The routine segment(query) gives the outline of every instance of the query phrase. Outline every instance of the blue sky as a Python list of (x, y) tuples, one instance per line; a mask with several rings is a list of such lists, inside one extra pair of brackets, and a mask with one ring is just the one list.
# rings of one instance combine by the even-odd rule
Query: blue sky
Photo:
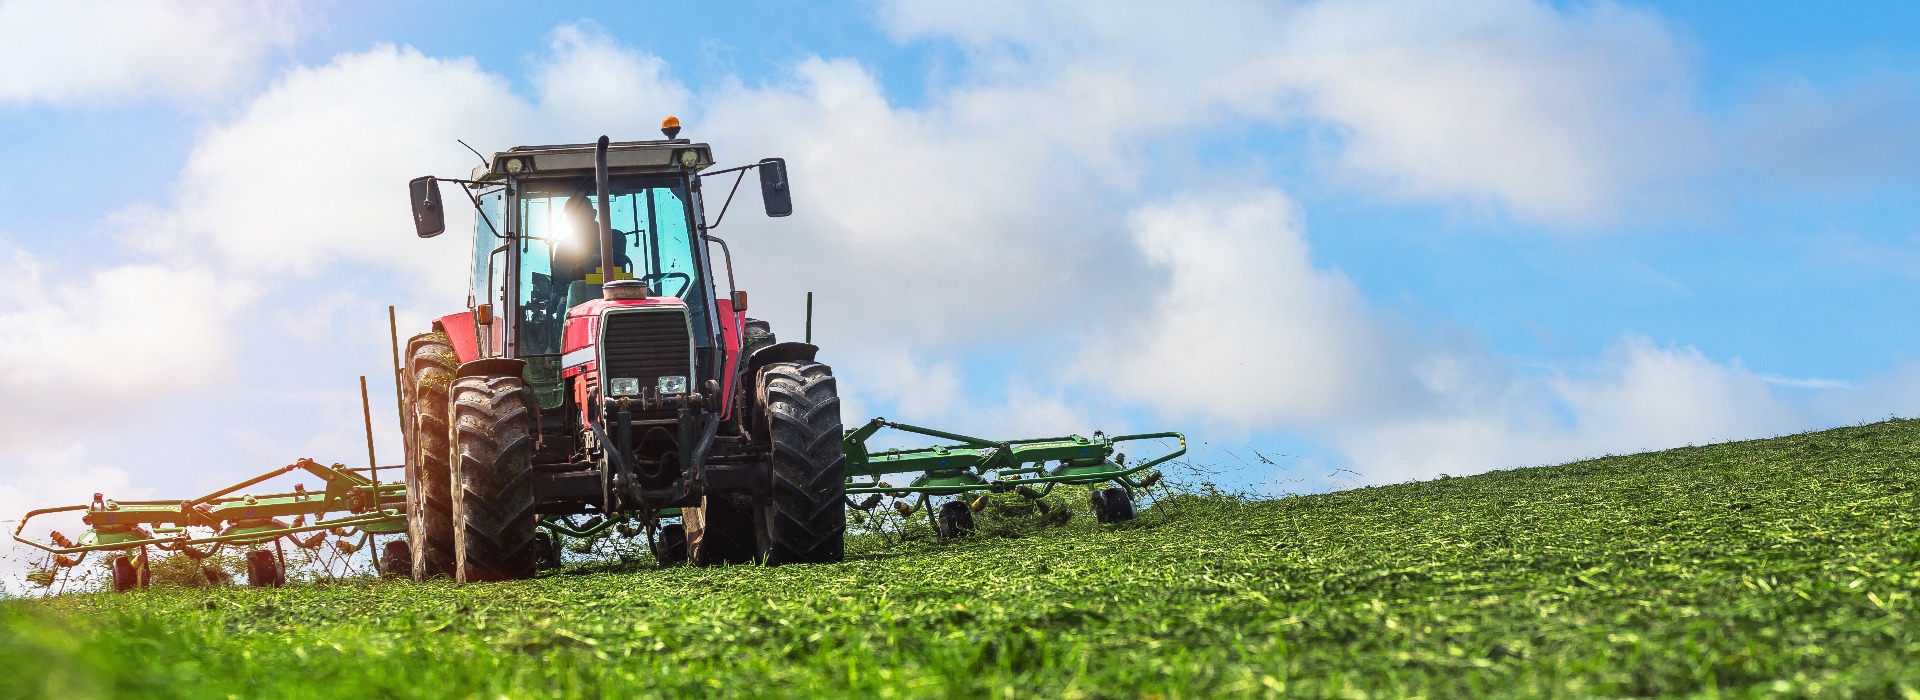
[(1920, 7), (1894, 3), (1537, 3), (1521, 1), (1202, 4), (1173, 15), (1165, 3), (618, 3), (138, 2), (101, 4), (0, 0), (0, 181), (9, 213), (0, 232), (0, 386), (0, 515), (105, 490), (132, 496), (182, 495), (298, 458), (363, 461), (355, 377), (372, 376), (383, 462), (398, 452), (388, 398), (385, 305), (398, 305), (405, 334), (463, 306), (460, 236), (414, 240), (399, 195), (412, 175), (464, 173), (472, 157), (454, 139), (491, 151), (526, 143), (648, 137), (661, 116), (676, 114), (727, 163), (779, 154), (793, 163), (799, 212), (787, 221), (731, 216), (725, 228), (759, 315), (797, 336), (805, 292), (819, 294), (818, 338), (843, 381), (848, 422), (873, 415), (1006, 437), (1092, 431), (1184, 429), (1229, 483), (1274, 493), (1389, 482), (1828, 427), (1920, 411), (1920, 335), (1904, 316), (1920, 284), (1920, 41)]

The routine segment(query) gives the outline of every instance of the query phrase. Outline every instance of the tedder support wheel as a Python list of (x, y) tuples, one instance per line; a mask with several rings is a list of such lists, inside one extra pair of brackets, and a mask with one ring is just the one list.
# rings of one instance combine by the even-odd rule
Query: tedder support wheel
[(449, 391), (457, 366), (457, 359), (445, 333), (434, 332), (415, 336), (408, 341), (407, 383), (410, 388), (407, 409), (413, 453), (408, 461), (407, 483), (409, 564), (394, 571), (408, 570), (416, 581), (454, 573), (454, 545), (448, 414)]
[(975, 528), (972, 512), (964, 500), (953, 500), (942, 505), (936, 517), (936, 525), (940, 538), (948, 540), (957, 539), (972, 534)]
[(763, 510), (762, 560), (769, 565), (840, 562), (843, 558), (846, 517), (843, 433), (836, 382), (828, 366), (811, 362), (771, 363), (759, 371), (756, 397), (764, 417), (772, 454), (772, 497)]
[(142, 586), (140, 572), (134, 557), (123, 554), (112, 557), (111, 564), (112, 588), (114, 592), (127, 592)]
[(409, 542), (405, 539), (395, 539), (385, 543), (382, 549), (381, 560), (383, 575), (388, 578), (406, 576), (412, 566), (413, 556)]
[(285, 582), (285, 571), (280, 561), (270, 550), (255, 550), (247, 553), (246, 560), (249, 586), (257, 588), (282, 586)]
[(1125, 489), (1116, 487), (1091, 491), (1090, 500), (1098, 522), (1103, 523), (1116, 523), (1132, 520), (1136, 515), (1130, 495)]
[(740, 505), (731, 495), (707, 495), (702, 497), (700, 507), (682, 508), (683, 532), (688, 544), (686, 548), (691, 563), (696, 566), (749, 563), (754, 560), (756, 553), (755, 521), (752, 509)]
[(660, 528), (658, 540), (655, 545), (654, 553), (660, 566), (669, 567), (686, 562), (689, 558), (686, 532), (683, 524), (673, 523)]
[(511, 376), (467, 376), (454, 381), (451, 392), (455, 580), (464, 583), (532, 578), (536, 565), (536, 519), (531, 460), (535, 436), (535, 414), (532, 393), (522, 378)]
[(534, 540), (535, 563), (538, 570), (552, 570), (559, 569), (562, 565), (560, 550), (553, 535), (547, 531), (536, 532)]

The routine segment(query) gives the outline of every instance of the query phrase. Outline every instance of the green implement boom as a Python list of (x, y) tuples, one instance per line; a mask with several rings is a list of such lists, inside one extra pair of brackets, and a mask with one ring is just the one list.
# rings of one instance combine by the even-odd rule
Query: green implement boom
[[(843, 435), (848, 495), (871, 494), (855, 506), (868, 510), (884, 495), (918, 494), (923, 507), (931, 496), (966, 496), (981, 492), (994, 493), (1016, 492), (1028, 498), (1039, 499), (1061, 484), (1091, 486), (1091, 500), (1102, 523), (1132, 518), (1134, 492), (1158, 480), (1158, 472), (1143, 473), (1186, 453), (1185, 436), (1177, 432), (1148, 433), (1109, 437), (1096, 431), (1091, 438), (1077, 435), (1008, 441), (995, 441), (876, 419)], [(950, 441), (960, 444), (909, 449), (869, 450), (866, 441), (884, 427)], [(1127, 441), (1178, 440), (1179, 448), (1157, 457), (1130, 463), (1116, 448)], [(962, 520), (954, 530), (935, 520), (942, 533), (971, 529), (971, 517), (949, 503), (940, 517)], [(903, 487), (880, 480), (887, 475), (913, 474), (913, 478)], [(1118, 488), (1099, 489), (1107, 483), (1119, 484)]]
[[(51, 554), (55, 567), (75, 567), (92, 551), (139, 552), (138, 565), (144, 571), (146, 547), (182, 553), (202, 560), (228, 545), (253, 548), (287, 538), (302, 548), (317, 548), (329, 532), (345, 541), (358, 535), (360, 545), (343, 544), (342, 551), (358, 550), (374, 535), (405, 532), (405, 485), (398, 482), (377, 483), (339, 464), (329, 466), (304, 459), (195, 499), (180, 501), (118, 501), (95, 494), (90, 504), (41, 509), (28, 512), (16, 527), (13, 539)], [(87, 530), (75, 540), (52, 530), (45, 544), (22, 536), (35, 517), (79, 511)], [(233, 494), (300, 469), (320, 479), (325, 488), (308, 491), (303, 484), (296, 484), (293, 491), (260, 495)], [(116, 589), (137, 585), (137, 580), (121, 581), (121, 562), (115, 561)], [(264, 572), (267, 579), (284, 577), (284, 557), (276, 557), (278, 569)], [(319, 533), (303, 539), (296, 535)]]

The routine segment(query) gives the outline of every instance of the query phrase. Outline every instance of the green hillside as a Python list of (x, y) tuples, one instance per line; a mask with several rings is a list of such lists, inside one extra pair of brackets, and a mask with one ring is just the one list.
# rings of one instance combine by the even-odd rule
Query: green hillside
[(1220, 496), (1168, 496), (1132, 524), (1100, 527), (1083, 516), (1053, 527), (1002, 514), (994, 532), (962, 543), (864, 540), (856, 559), (838, 566), (596, 571), (579, 568), (525, 583), (468, 586), (368, 582), (277, 590), (165, 590), (5, 603), (0, 617), (0, 697), (269, 697), (830, 696), (1079, 697), (1598, 695), (1920, 695), (1920, 625), (1916, 625), (1920, 421), (1891, 421), (1864, 427), (1251, 503)]

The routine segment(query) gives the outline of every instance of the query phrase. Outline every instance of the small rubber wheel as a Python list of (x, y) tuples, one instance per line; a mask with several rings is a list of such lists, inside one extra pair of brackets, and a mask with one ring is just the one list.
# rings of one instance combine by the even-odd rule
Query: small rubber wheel
[(655, 545), (654, 554), (661, 567), (671, 567), (687, 562), (689, 558), (686, 533), (684, 524), (674, 523), (660, 527), (658, 541)]
[(139, 586), (139, 572), (133, 557), (124, 554), (115, 556), (111, 561), (112, 586), (114, 592), (127, 592)]
[(256, 550), (247, 553), (246, 557), (248, 576), (248, 586), (257, 588), (282, 586), (285, 582), (285, 573), (279, 562), (272, 552), (264, 550)]
[(963, 500), (953, 500), (942, 505), (936, 516), (936, 525), (940, 538), (948, 540), (957, 539), (971, 534), (976, 530), (972, 512)]
[(550, 532), (540, 531), (535, 533), (532, 543), (536, 568), (540, 570), (552, 570), (559, 569), (562, 563), (559, 546)]
[(1097, 520), (1102, 523), (1116, 523), (1132, 520), (1135, 516), (1135, 510), (1130, 496), (1125, 489), (1116, 487), (1092, 492), (1090, 499), (1095, 511)]
[(410, 576), (413, 559), (412, 549), (409, 540), (401, 537), (383, 544), (381, 562), (384, 576), (390, 578)]

